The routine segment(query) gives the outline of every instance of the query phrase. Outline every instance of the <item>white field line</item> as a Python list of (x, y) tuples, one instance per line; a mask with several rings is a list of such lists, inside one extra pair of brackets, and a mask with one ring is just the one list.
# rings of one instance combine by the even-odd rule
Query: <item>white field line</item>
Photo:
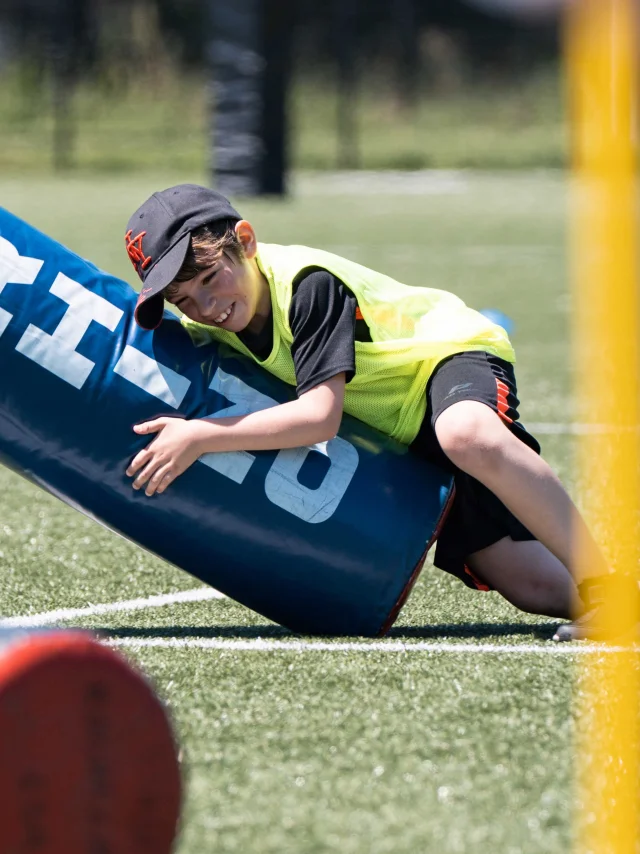
[(132, 611), (177, 604), (227, 598), (222, 593), (210, 587), (202, 587), (176, 593), (156, 595), (149, 597), (89, 606), (82, 608), (59, 609), (32, 615), (10, 617), (0, 620), (0, 628), (15, 627), (36, 627), (79, 618), (122, 611)]
[[(388, 652), (396, 653), (425, 652), (438, 653), (557, 654), (605, 653), (628, 651), (624, 648), (593, 644), (576, 645), (560, 643), (532, 644), (499, 644), (483, 643), (477, 644), (440, 641), (418, 641), (410, 643), (399, 641), (351, 641), (343, 642), (311, 641), (285, 641), (257, 638), (249, 640), (230, 638), (146, 638), (123, 637), (103, 640), (107, 646), (133, 648), (162, 648), (169, 649), (192, 648), (207, 650), (223, 650), (269, 652), (273, 651), (290, 652)], [(50, 625), (63, 621), (89, 616), (225, 598), (224, 594), (210, 587), (203, 587), (176, 593), (156, 595), (150, 597), (89, 606), (85, 608), (59, 609), (34, 615), (11, 617), (0, 621), (0, 628), (19, 627), (24, 628)]]
[(407, 172), (398, 170), (380, 171), (368, 170), (348, 171), (341, 172), (329, 172), (319, 176), (315, 173), (300, 173), (294, 177), (294, 187), (297, 193), (304, 195), (375, 195), (383, 194), (402, 195), (441, 195), (464, 194), (469, 190), (469, 184), (466, 173), (460, 170), (418, 170)]
[(523, 426), (533, 434), (564, 435), (600, 435), (613, 434), (621, 432), (627, 432), (630, 428), (622, 428), (614, 425), (602, 424), (592, 424), (573, 422), (565, 423), (543, 422), (535, 422), (523, 421)]
[(169, 649), (192, 648), (217, 651), (222, 650), (265, 652), (279, 651), (284, 652), (388, 652), (397, 653), (426, 652), (442, 653), (557, 654), (604, 653), (629, 651), (625, 648), (594, 644), (576, 645), (564, 643), (549, 642), (545, 644), (498, 644), (482, 643), (478, 644), (431, 641), (420, 641), (409, 643), (399, 641), (345, 642), (303, 641), (285, 641), (257, 638), (251, 640), (214, 638), (142, 638), (122, 637), (103, 641), (109, 646), (133, 648), (162, 648)]

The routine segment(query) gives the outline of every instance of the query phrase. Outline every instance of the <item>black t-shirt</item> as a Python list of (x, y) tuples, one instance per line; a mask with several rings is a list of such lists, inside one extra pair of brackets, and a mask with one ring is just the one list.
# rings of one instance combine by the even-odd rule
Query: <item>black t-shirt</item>
[[(355, 371), (355, 340), (371, 341), (370, 333), (364, 321), (360, 317), (356, 298), (343, 282), (332, 274), (322, 268), (306, 268), (294, 282), (292, 298), (289, 311), (289, 322), (294, 337), (291, 349), (296, 375), (298, 395), (302, 394), (343, 371), (348, 382), (353, 378)], [(264, 360), (270, 355), (273, 345), (273, 323), (269, 322), (258, 335), (243, 331), (237, 336), (259, 359)]]

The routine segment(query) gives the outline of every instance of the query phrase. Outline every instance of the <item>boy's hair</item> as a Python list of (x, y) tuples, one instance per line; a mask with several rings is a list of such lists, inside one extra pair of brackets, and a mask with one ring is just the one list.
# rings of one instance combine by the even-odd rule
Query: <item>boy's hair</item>
[(227, 219), (214, 222), (194, 229), (191, 235), (190, 245), (181, 268), (171, 284), (166, 287), (162, 293), (166, 296), (172, 296), (178, 285), (183, 282), (188, 281), (217, 262), (224, 252), (230, 255), (237, 261), (244, 259), (244, 252), (243, 247), (235, 231), (236, 220)]

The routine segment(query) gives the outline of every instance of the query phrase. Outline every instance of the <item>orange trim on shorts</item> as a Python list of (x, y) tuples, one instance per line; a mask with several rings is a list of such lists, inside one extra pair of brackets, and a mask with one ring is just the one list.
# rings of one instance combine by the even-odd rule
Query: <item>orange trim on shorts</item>
[(473, 573), (469, 567), (465, 563), (464, 568), (465, 573), (469, 575), (473, 581), (479, 591), (490, 592), (491, 588), (483, 582)]
[(364, 318), (360, 309), (357, 305), (355, 311), (355, 316), (356, 320), (364, 320)]
[(507, 400), (507, 396), (509, 392), (508, 386), (503, 382), (496, 378), (497, 392), (497, 403), (498, 413), (503, 420), (510, 424), (514, 422), (507, 414), (509, 407)]

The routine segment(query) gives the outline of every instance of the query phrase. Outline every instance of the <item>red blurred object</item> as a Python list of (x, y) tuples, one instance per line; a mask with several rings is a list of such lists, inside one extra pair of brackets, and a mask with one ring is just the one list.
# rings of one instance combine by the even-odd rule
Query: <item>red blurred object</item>
[(19, 637), (9, 641), (0, 653), (0, 853), (17, 854), (168, 854), (172, 850), (180, 814), (181, 784), (175, 742), (165, 711), (148, 682), (123, 657), (84, 633), (60, 630)]

